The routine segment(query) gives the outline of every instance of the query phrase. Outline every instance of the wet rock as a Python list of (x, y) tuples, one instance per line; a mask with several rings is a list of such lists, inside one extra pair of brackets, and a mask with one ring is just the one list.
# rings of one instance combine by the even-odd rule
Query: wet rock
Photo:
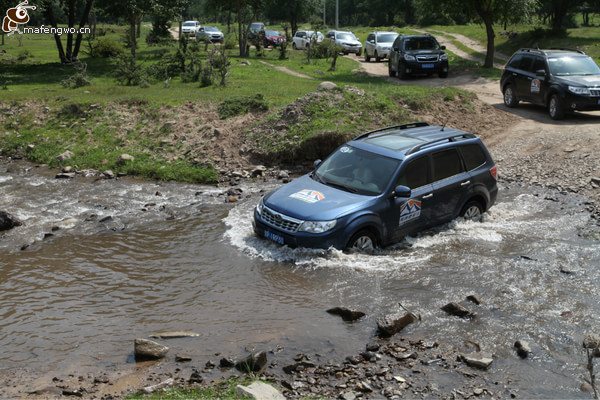
[(413, 314), (409, 313), (405, 313), (404, 315), (400, 314), (392, 314), (381, 317), (377, 319), (378, 335), (383, 336), (391, 336), (397, 333), (403, 329), (408, 325), (414, 322), (415, 318)]
[(114, 179), (115, 177), (115, 175), (113, 171), (109, 170), (104, 170), (102, 174), (107, 179)]
[(266, 367), (267, 363), (267, 354), (265, 350), (260, 352), (253, 353), (249, 355), (249, 356), (235, 364), (235, 368), (242, 372), (249, 372), (259, 373), (263, 371)]
[(23, 223), (18, 219), (7, 212), (5, 211), (0, 211), (0, 231), (10, 230), (11, 229), (15, 227), (23, 225)]
[(277, 179), (284, 180), (284, 181), (289, 179), (289, 173), (286, 171), (282, 170), (277, 173)]
[(174, 384), (174, 378), (168, 378), (168, 379), (159, 383), (158, 384), (145, 387), (142, 390), (144, 393), (149, 394), (153, 393), (158, 390), (171, 386)]
[(373, 387), (367, 382), (365, 381), (361, 382), (358, 382), (356, 387), (358, 391), (362, 392), (363, 393), (370, 393), (374, 391)]
[(175, 361), (178, 362), (187, 362), (192, 361), (192, 357), (188, 355), (182, 354), (177, 354), (175, 357)]
[(285, 400), (285, 397), (276, 389), (272, 386), (263, 382), (257, 381), (248, 386), (238, 385), (235, 390), (236, 394), (241, 397), (248, 397), (253, 399), (262, 400)]
[(473, 318), (477, 315), (475, 313), (471, 312), (462, 306), (456, 303), (452, 302), (451, 302), (442, 307), (441, 309), (447, 313), (451, 315), (458, 316), (458, 317), (468, 319)]
[(193, 371), (188, 381), (190, 383), (201, 383), (205, 380), (204, 379), (200, 374), (198, 371)]
[(380, 347), (381, 346), (377, 343), (371, 342), (366, 345), (366, 350), (372, 352), (374, 352), (379, 351)]
[(356, 394), (352, 392), (344, 392), (340, 394), (338, 398), (342, 400), (355, 400), (356, 398)]
[(54, 177), (57, 179), (71, 179), (75, 177), (76, 175), (76, 173), (71, 172), (67, 173), (61, 172)]
[(59, 162), (63, 162), (70, 159), (74, 157), (75, 155), (73, 152), (69, 151), (65, 151), (65, 152), (57, 156), (56, 158)]
[(527, 358), (530, 352), (531, 354), (531, 349), (527, 341), (517, 340), (514, 345), (514, 347), (516, 350), (519, 357), (523, 358)]
[(463, 362), (464, 362), (469, 366), (473, 368), (481, 369), (485, 370), (489, 368), (493, 361), (492, 354), (483, 352), (479, 353), (480, 352), (476, 353), (464, 354), (460, 356)]
[(308, 368), (313, 368), (316, 366), (313, 362), (305, 360), (303, 360), (296, 363), (289, 365), (283, 367), (284, 372), (290, 374), (294, 372), (299, 372), (304, 370)]
[(146, 360), (159, 359), (165, 357), (169, 349), (168, 347), (153, 341), (145, 339), (135, 339), (134, 346), (134, 355), (137, 360)]
[(200, 334), (195, 332), (189, 331), (165, 331), (161, 332), (158, 332), (154, 333), (149, 337), (164, 339), (180, 338), (189, 337), (196, 337), (200, 336)]
[(266, 167), (262, 165), (258, 165), (252, 170), (251, 175), (254, 179), (254, 177), (263, 176), (267, 170), (267, 168)]
[(350, 322), (355, 321), (361, 318), (367, 314), (361, 311), (354, 311), (344, 307), (336, 307), (327, 310), (328, 313), (341, 316), (344, 321), (348, 321)]
[(29, 392), (29, 394), (46, 398), (56, 398), (60, 397), (63, 393), (63, 389), (59, 388), (55, 386), (50, 386), (43, 388), (39, 389)]
[(481, 303), (481, 301), (479, 297), (475, 295), (470, 295), (466, 297), (467, 300), (477, 305), (480, 305)]
[(364, 360), (362, 356), (358, 355), (350, 355), (352, 356), (347, 356), (346, 359), (349, 362), (354, 365), (357, 365), (363, 362)]
[(222, 368), (232, 368), (235, 366), (235, 362), (233, 359), (224, 357), (220, 360), (219, 365)]

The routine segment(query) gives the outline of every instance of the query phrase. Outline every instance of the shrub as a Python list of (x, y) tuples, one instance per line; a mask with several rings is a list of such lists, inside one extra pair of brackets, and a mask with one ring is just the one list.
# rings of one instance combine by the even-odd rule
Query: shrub
[(111, 38), (103, 36), (91, 42), (90, 47), (90, 57), (101, 57), (103, 58), (116, 57), (124, 52), (124, 48), (122, 44)]
[(246, 114), (251, 111), (265, 111), (269, 108), (267, 103), (262, 94), (257, 94), (254, 96), (246, 96), (234, 97), (225, 100), (219, 104), (218, 109), (219, 115), (221, 119), (226, 119), (238, 115)]

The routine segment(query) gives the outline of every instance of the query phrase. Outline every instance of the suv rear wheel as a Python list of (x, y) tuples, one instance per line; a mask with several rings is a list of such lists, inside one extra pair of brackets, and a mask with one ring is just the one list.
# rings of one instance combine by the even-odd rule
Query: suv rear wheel
[(370, 62), (370, 58), (371, 58), (369, 55), (367, 50), (365, 49), (364, 55), (365, 59), (365, 62)]
[(510, 84), (505, 87), (504, 92), (504, 97), (503, 95), (505, 105), (508, 107), (514, 107), (518, 105), (519, 101), (516, 97), (513, 87)]
[(462, 217), (466, 220), (479, 221), (481, 218), (483, 212), (483, 208), (481, 204), (477, 201), (472, 200), (468, 202), (463, 208), (460, 214), (461, 218)]
[(397, 71), (398, 77), (398, 78), (402, 80), (406, 79), (407, 75), (404, 68), (401, 64), (402, 63), (398, 63)]
[(349, 241), (347, 245), (347, 250), (352, 252), (367, 253), (371, 252), (375, 249), (376, 245), (375, 237), (370, 231), (366, 230), (361, 230), (353, 235)]
[(553, 94), (551, 97), (548, 107), (550, 117), (555, 120), (558, 120), (563, 118), (565, 113), (565, 110), (563, 105), (560, 99), (558, 94)]

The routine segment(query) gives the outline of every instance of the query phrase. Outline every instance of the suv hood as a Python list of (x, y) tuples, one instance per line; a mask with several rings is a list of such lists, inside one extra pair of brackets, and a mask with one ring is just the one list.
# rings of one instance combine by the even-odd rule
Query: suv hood
[(337, 218), (366, 203), (374, 199), (374, 197), (355, 194), (339, 189), (322, 184), (312, 179), (307, 174), (278, 189), (269, 195), (265, 196), (264, 202), (266, 206), (276, 211), (297, 219), (306, 220), (329, 220)]
[(574, 75), (572, 76), (555, 76), (556, 79), (566, 84), (570, 84), (578, 86), (593, 87), (600, 87), (600, 75)]

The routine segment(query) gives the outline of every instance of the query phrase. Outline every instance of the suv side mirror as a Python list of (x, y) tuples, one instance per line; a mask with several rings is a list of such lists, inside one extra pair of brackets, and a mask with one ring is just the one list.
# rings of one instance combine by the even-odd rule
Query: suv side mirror
[(373, 40), (372, 38), (369, 42), (374, 44), (375, 42), (374, 38)]
[(320, 165), (322, 161), (321, 159), (318, 159), (314, 161), (314, 167), (316, 168)]
[(444, 45), (443, 44), (440, 48), (442, 49), (440, 50), (446, 50), (446, 46)]
[(541, 69), (540, 70), (536, 70), (536, 77), (545, 77), (546, 75), (546, 74), (545, 70)]
[(398, 185), (394, 190), (394, 196), (396, 197), (403, 198), (407, 198), (411, 197), (411, 189), (405, 186), (401, 185)]

